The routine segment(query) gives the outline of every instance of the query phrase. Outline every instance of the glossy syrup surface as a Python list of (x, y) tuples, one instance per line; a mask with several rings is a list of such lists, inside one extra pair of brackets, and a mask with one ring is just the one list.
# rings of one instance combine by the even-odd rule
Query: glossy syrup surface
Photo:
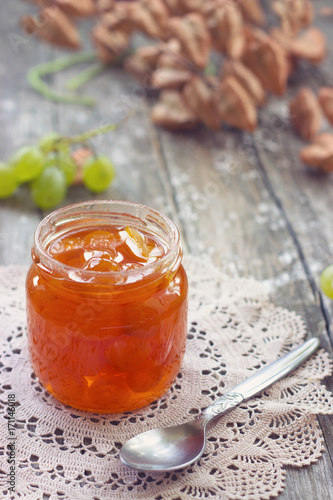
[(165, 254), (166, 250), (164, 245), (155, 238), (143, 232), (128, 226), (104, 226), (97, 229), (93, 228), (88, 228), (78, 231), (72, 231), (53, 240), (47, 248), (48, 253), (57, 260), (68, 265), (79, 269), (104, 272), (117, 271), (125, 271), (142, 267), (143, 266), (155, 262)]
[[(164, 273), (145, 278), (144, 282), (132, 282), (111, 286), (71, 281), (45, 269), (37, 262), (31, 266), (27, 279), (27, 303), (29, 348), (34, 369), (41, 382), (51, 394), (61, 401), (74, 407), (89, 411), (115, 413), (139, 408), (159, 397), (168, 389), (178, 373), (184, 353), (187, 325), (187, 277), (182, 265), (174, 274)], [(163, 243), (151, 235), (128, 226), (106, 225), (98, 228), (90, 227), (78, 230), (71, 230), (52, 240), (46, 249), (50, 256), (75, 270), (109, 273), (110, 279), (121, 271), (136, 270), (161, 259), (168, 251)]]

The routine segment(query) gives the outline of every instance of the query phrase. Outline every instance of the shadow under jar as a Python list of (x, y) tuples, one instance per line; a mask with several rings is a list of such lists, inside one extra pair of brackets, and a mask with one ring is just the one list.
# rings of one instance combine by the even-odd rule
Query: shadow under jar
[(57, 210), (45, 218), (37, 227), (32, 254), (33, 261), (26, 280), (28, 341), (33, 368), (40, 381), (49, 392), (60, 401), (78, 409), (95, 412), (114, 413), (137, 409), (159, 398), (170, 386), (176, 377), (184, 355), (187, 330), (187, 278), (182, 263), (182, 253), (178, 230), (171, 220), (156, 210), (134, 203), (115, 201), (97, 201), (76, 204)]

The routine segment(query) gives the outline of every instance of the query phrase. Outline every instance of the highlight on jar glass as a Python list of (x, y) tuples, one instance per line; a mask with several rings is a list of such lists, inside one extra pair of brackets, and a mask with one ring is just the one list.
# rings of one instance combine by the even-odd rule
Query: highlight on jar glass
[(170, 219), (154, 209), (134, 203), (118, 201), (94, 201), (80, 203), (57, 210), (46, 217), (37, 227), (32, 252), (33, 262), (28, 272), (26, 283), (27, 306), (28, 344), (33, 368), (43, 386), (58, 400), (75, 408), (93, 412), (115, 413), (137, 409), (157, 399), (167, 391), (178, 374), (184, 354), (187, 331), (187, 278), (182, 263), (182, 253), (178, 229)]

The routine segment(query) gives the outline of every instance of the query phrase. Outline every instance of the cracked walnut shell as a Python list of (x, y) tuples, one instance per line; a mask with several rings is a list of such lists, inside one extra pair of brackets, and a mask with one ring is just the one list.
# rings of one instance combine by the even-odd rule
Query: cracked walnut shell
[(24, 31), (28, 34), (34, 34), (43, 40), (60, 47), (72, 49), (79, 49), (81, 46), (80, 36), (76, 27), (68, 16), (56, 6), (45, 7), (37, 16), (26, 16), (21, 19), (21, 25)]
[(211, 39), (204, 18), (198, 13), (191, 13), (181, 18), (177, 17), (170, 18), (168, 25), (171, 34), (178, 39), (181, 47), (181, 53), (192, 61), (197, 67), (202, 69), (207, 65), (211, 46)]
[(248, 32), (248, 37), (242, 59), (243, 63), (255, 74), (262, 84), (265, 89), (277, 95), (282, 95), (286, 92), (286, 87), (289, 71), (289, 62), (285, 50), (273, 39), (264, 32), (256, 29)]
[(303, 148), (300, 154), (300, 159), (306, 164), (310, 166), (316, 167), (321, 170), (325, 172), (333, 171), (333, 134), (329, 133), (324, 133), (316, 135), (314, 139), (312, 144)]
[(214, 101), (218, 115), (223, 122), (240, 129), (251, 132), (254, 131), (257, 126), (257, 112), (253, 101), (249, 95), (239, 82), (232, 76), (227, 76), (222, 82), (218, 91), (214, 93)]
[(299, 90), (299, 91), (293, 100), (290, 101), (289, 106), (291, 123), (300, 136), (306, 140), (311, 140), (317, 133), (320, 127), (322, 115), (319, 103), (315, 95), (310, 88), (304, 87)]
[(324, 113), (324, 114), (331, 124), (333, 124), (333, 88), (329, 87), (323, 87), (319, 89), (319, 91), (318, 96), (321, 107)]
[(151, 113), (151, 118), (154, 123), (170, 130), (181, 130), (192, 129), (198, 126), (200, 122), (196, 115), (188, 108), (182, 95), (177, 90), (163, 90), (160, 95), (160, 99), (153, 107)]

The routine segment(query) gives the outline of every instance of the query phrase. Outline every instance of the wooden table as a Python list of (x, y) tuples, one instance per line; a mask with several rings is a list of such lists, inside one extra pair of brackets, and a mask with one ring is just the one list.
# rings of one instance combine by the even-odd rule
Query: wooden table
[[(323, 175), (309, 170), (297, 159), (302, 143), (289, 126), (286, 101), (304, 83), (316, 89), (324, 83), (328, 84), (333, 73), (333, 40), (331, 35), (331, 49), (324, 64), (318, 68), (301, 67), (291, 81), (288, 94), (284, 99), (270, 98), (267, 106), (260, 114), (260, 127), (253, 136), (229, 129), (214, 133), (204, 130), (188, 133), (173, 134), (154, 127), (149, 118), (150, 101), (145, 99), (143, 89), (120, 69), (113, 69), (97, 78), (84, 90), (97, 98), (98, 105), (92, 109), (52, 103), (42, 98), (30, 88), (26, 80), (27, 69), (38, 63), (51, 60), (62, 53), (21, 34), (17, 19), (30, 8), (24, 3), (10, 2), (1, 6), (0, 85), (1, 158), (6, 160), (15, 149), (24, 144), (35, 142), (42, 133), (55, 130), (63, 134), (74, 134), (117, 120), (124, 110), (136, 109), (136, 113), (122, 128), (99, 139), (96, 144), (99, 150), (112, 158), (117, 168), (117, 177), (112, 187), (98, 198), (121, 199), (143, 203), (163, 211), (173, 219), (180, 229), (185, 250), (199, 256), (209, 254), (216, 265), (232, 276), (254, 277), (270, 284), (272, 302), (300, 313), (307, 323), (309, 336), (318, 335), (326, 349), (332, 353), (333, 302), (320, 295), (319, 276), (326, 265), (333, 263), (333, 175)], [(0, 201), (0, 261), (2, 265), (29, 264), (34, 229), (45, 214), (34, 207), (27, 188), (23, 186), (13, 198)], [(333, 499), (332, 455), (333, 451), (332, 417), (320, 416), (319, 420), (325, 440), (325, 452), (318, 462), (306, 469), (288, 469), (285, 491), (278, 497), (282, 500), (322, 500)], [(63, 205), (93, 198), (91, 194), (83, 188), (71, 188)], [(52, 85), (58, 89), (64, 88), (64, 83), (76, 70), (52, 78)], [(329, 35), (333, 19), (320, 17), (316, 23)], [(319, 8), (326, 3), (318, 0), (314, 3)], [(332, 377), (325, 382), (333, 389)]]

